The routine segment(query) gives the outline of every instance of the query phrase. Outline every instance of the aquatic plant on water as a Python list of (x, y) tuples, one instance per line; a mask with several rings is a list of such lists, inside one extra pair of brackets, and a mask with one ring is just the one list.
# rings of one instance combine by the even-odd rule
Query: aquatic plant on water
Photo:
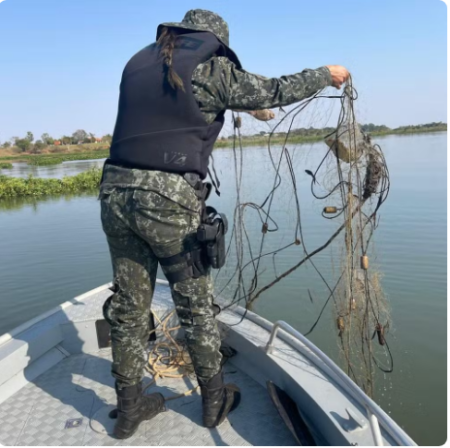
[(102, 170), (95, 168), (73, 176), (67, 176), (60, 179), (51, 178), (49, 179), (30, 176), (27, 178), (18, 178), (6, 176), (0, 176), (0, 198), (22, 196), (36, 196), (61, 194), (76, 193), (88, 191), (96, 191), (99, 186), (101, 178)]

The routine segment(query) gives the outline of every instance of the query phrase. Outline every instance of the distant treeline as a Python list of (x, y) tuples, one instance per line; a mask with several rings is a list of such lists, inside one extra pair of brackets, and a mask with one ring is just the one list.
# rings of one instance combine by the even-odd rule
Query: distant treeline
[(384, 125), (377, 126), (371, 123), (369, 124), (362, 125), (363, 132), (372, 133), (384, 134), (382, 133), (391, 134), (414, 133), (423, 132), (447, 131), (447, 123), (439, 122), (434, 122), (430, 123), (417, 125), (411, 125), (403, 126), (395, 128), (390, 128)]
[[(447, 124), (440, 122), (433, 122), (425, 124), (403, 126), (395, 128), (391, 128), (385, 125), (376, 125), (372, 123), (361, 125), (363, 131), (369, 134), (377, 135), (386, 134), (396, 134), (420, 132), (441, 131), (447, 131)], [(311, 127), (307, 128), (299, 128), (291, 130), (290, 135), (303, 137), (307, 138), (312, 137), (323, 137), (333, 132), (336, 129), (332, 127), (318, 128)], [(266, 132), (263, 131), (250, 136), (244, 136), (244, 138), (252, 138), (266, 136), (270, 135)], [(274, 134), (274, 136), (285, 136), (286, 132), (279, 132)]]
[[(405, 126), (394, 128), (390, 128), (385, 125), (375, 125), (371, 123), (367, 124), (361, 125), (363, 131), (372, 136), (378, 136), (394, 134), (402, 134), (430, 132), (447, 131), (447, 124), (440, 122), (435, 122), (426, 124)], [(308, 128), (299, 128), (290, 130), (289, 143), (306, 143), (319, 141), (336, 130), (332, 127), (318, 128), (310, 127)], [(263, 131), (253, 135), (242, 135), (241, 137), (243, 146), (255, 146), (267, 144), (269, 133)], [(216, 147), (223, 148), (232, 146), (233, 142), (233, 135), (227, 138), (223, 137), (216, 142)], [(273, 134), (271, 142), (274, 144), (283, 144), (286, 136), (286, 132), (278, 132)]]
[(13, 137), (1, 144), (1, 148), (6, 149), (12, 148), (17, 152), (39, 154), (46, 148), (51, 147), (56, 147), (72, 145), (93, 144), (98, 144), (102, 143), (110, 145), (112, 138), (110, 134), (100, 137), (98, 137), (81, 129), (76, 131), (70, 136), (65, 135), (58, 138), (53, 137), (47, 133), (42, 134), (40, 139), (35, 140), (33, 133), (29, 131), (24, 137)]

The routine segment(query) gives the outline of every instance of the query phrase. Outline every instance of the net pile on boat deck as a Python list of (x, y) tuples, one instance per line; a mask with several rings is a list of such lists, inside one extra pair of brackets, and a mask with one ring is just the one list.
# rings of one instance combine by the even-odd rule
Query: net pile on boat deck
[[(227, 264), (216, 276), (216, 294), (226, 301), (226, 307), (240, 304), (251, 310), (263, 295), (268, 301), (280, 283), (296, 276), (303, 285), (313, 275), (323, 283), (325, 293), (313, 299), (321, 304), (320, 312), (311, 322), (305, 336), (314, 331), (325, 311), (334, 313), (336, 338), (346, 372), (369, 395), (373, 395), (375, 368), (391, 373), (393, 361), (386, 338), (390, 324), (389, 308), (381, 286), (381, 274), (375, 262), (374, 234), (379, 224), (379, 211), (389, 193), (389, 173), (381, 147), (372, 143), (371, 138), (363, 132), (355, 116), (357, 93), (350, 79), (340, 95), (330, 95), (322, 91), (296, 105), (286, 112), (280, 108), (275, 124), (267, 134), (267, 142), (261, 150), (269, 154), (263, 172), (252, 187), (243, 189), (243, 181), (254, 169), (253, 162), (246, 159), (244, 145), (246, 126), (256, 126), (243, 114), (233, 113), (233, 159), (236, 202), (228, 236)], [(326, 135), (322, 136), (324, 157), (311, 167), (307, 146), (300, 144), (299, 125), (303, 141), (308, 139), (308, 131), (317, 123), (327, 124)], [(321, 243), (312, 245), (308, 240), (301, 207), (313, 201), (316, 207), (314, 225), (328, 233)], [(310, 196), (300, 198), (298, 185), (300, 179), (310, 181)], [(315, 260), (319, 259), (330, 267), (325, 273)], [(299, 309), (313, 297), (308, 288), (309, 300), (299, 302)], [(300, 272), (307, 268), (313, 273), (303, 277)], [(255, 220), (261, 223), (255, 231)], [(310, 140), (314, 141), (316, 136), (311, 134)]]

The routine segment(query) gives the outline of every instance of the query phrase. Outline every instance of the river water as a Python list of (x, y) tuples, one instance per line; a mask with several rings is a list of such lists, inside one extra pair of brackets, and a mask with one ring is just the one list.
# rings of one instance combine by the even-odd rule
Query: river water
[[(381, 223), (376, 233), (377, 263), (384, 275), (383, 286), (389, 300), (393, 324), (388, 336), (395, 366), (393, 374), (377, 375), (376, 401), (421, 445), (441, 445), (446, 439), (447, 353), (446, 314), (446, 274), (447, 270), (446, 237), (446, 132), (426, 135), (390, 136), (378, 140), (384, 151), (391, 174), (391, 192), (381, 211)], [(98, 200), (92, 194), (34, 200), (26, 199), (0, 200), (0, 308), (0, 334), (77, 295), (111, 280), (111, 271), (108, 250), (100, 225)], [(303, 272), (289, 277), (256, 303), (256, 311), (271, 320), (282, 319), (304, 332), (309, 329), (326, 298), (324, 287), (312, 270), (308, 268)], [(304, 174), (304, 169), (313, 169), (325, 152), (324, 144), (318, 143), (297, 146), (294, 162), (300, 195), (305, 242), (310, 250), (327, 240), (335, 226), (319, 216), (323, 204), (313, 199), (309, 190), (310, 178)], [(273, 180), (269, 158), (264, 148), (245, 148), (243, 155), (245, 178), (242, 188), (248, 198), (258, 202), (271, 187)], [(233, 154), (229, 148), (214, 151), (215, 163), (222, 186), (220, 199), (214, 196), (211, 203), (231, 217), (234, 200)], [(11, 170), (2, 170), (2, 174), (20, 176), (58, 177), (76, 174), (93, 166), (101, 166), (103, 161), (78, 161), (47, 167), (30, 167), (24, 164), (15, 164)], [(336, 360), (338, 351), (335, 324), (330, 310), (310, 337), (317, 345)], [(279, 219), (292, 220), (294, 216), (292, 197), (281, 190), (274, 208)], [(277, 258), (277, 270), (291, 266), (298, 256), (294, 249)], [(316, 258), (325, 276), (331, 273), (326, 252)], [(267, 251), (291, 240), (281, 233), (272, 242), (268, 239)], [(249, 232), (259, 233), (262, 226), (255, 216), (253, 223), (250, 215)], [(314, 304), (308, 297), (308, 288), (314, 293)]]

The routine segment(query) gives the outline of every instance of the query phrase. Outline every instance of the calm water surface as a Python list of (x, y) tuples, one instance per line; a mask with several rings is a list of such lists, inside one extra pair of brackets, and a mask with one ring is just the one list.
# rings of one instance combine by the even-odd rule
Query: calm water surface
[[(447, 270), (446, 237), (446, 133), (429, 135), (391, 136), (378, 140), (384, 150), (391, 175), (391, 194), (381, 210), (381, 224), (376, 233), (377, 263), (384, 274), (383, 283), (392, 311), (393, 327), (388, 335), (395, 365), (393, 374), (377, 377), (377, 401), (420, 444), (441, 445), (446, 439), (446, 339), (446, 274)], [(0, 305), (1, 309), (0, 334), (66, 300), (111, 280), (111, 271), (108, 250), (99, 220), (99, 204), (94, 196), (50, 197), (43, 200), (0, 200)], [(314, 321), (326, 297), (323, 285), (310, 267), (282, 281), (257, 303), (256, 310), (271, 320), (283, 319), (305, 333)], [(326, 241), (336, 224), (319, 217), (324, 204), (313, 200), (309, 191), (310, 180), (303, 169), (314, 169), (326, 149), (321, 143), (297, 147), (294, 160), (301, 202), (305, 244), (309, 250)], [(246, 148), (243, 155), (246, 178), (242, 188), (243, 194), (257, 202), (264, 197), (272, 182), (271, 165), (265, 150), (260, 148)], [(235, 202), (232, 151), (225, 149), (215, 151), (215, 164), (222, 183), (220, 199), (212, 198), (212, 203), (230, 216)], [(32, 168), (24, 164), (15, 164), (12, 170), (2, 170), (2, 175), (58, 177), (76, 174), (93, 166), (101, 166), (103, 161), (78, 161), (50, 167)], [(338, 359), (336, 332), (331, 309), (311, 335), (312, 340), (334, 359)], [(280, 222), (296, 219), (291, 195), (281, 187), (273, 211)], [(298, 249), (294, 248), (277, 257), (277, 267), (280, 271), (292, 265), (299, 257)], [(267, 249), (278, 247), (291, 241), (291, 235), (279, 233), (268, 239)], [(328, 252), (316, 257), (323, 274), (332, 275)], [(260, 235), (261, 223), (249, 215), (248, 229), (251, 234)], [(311, 304), (307, 294), (308, 287), (315, 295), (315, 303)]]

